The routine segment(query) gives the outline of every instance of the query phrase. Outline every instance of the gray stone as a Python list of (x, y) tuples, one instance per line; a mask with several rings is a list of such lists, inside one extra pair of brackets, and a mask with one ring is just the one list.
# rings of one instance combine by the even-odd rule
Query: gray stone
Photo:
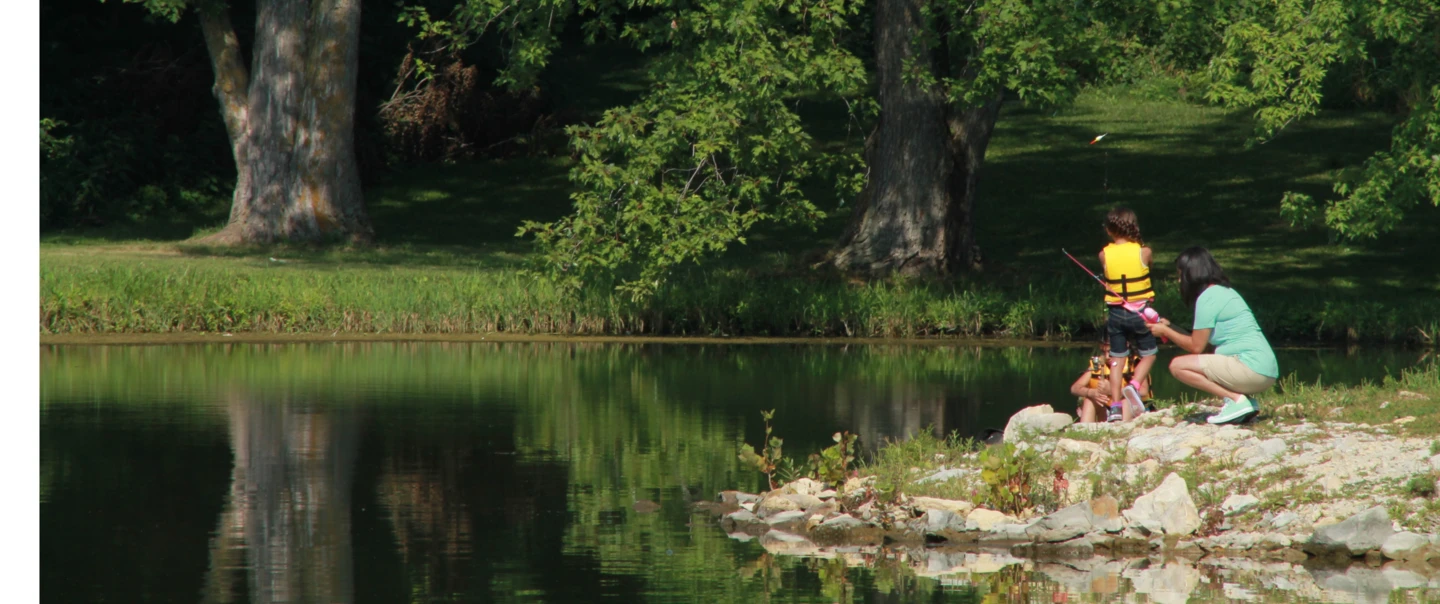
[(965, 521), (963, 517), (948, 510), (938, 509), (931, 509), (926, 511), (924, 518), (926, 522), (926, 534), (938, 534), (943, 531), (961, 531), (965, 530)]
[(807, 494), (787, 494), (782, 497), (796, 503), (799, 509), (806, 510), (810, 510), (818, 507), (823, 504), (822, 500), (815, 496)]
[(1093, 526), (1091, 517), (1090, 504), (1086, 502), (1069, 506), (1042, 518), (1029, 527), (1026, 534), (1031, 540), (1050, 543), (1066, 541), (1085, 534), (1091, 530)]
[(742, 509), (726, 515), (721, 518), (721, 527), (728, 533), (745, 533), (757, 535), (769, 529), (768, 525), (750, 512)]
[(798, 503), (782, 495), (772, 495), (766, 497), (760, 501), (755, 510), (756, 515), (762, 518), (767, 518), (771, 516), (782, 512), (799, 510), (801, 507)]
[(809, 533), (810, 538), (816, 543), (822, 545), (878, 545), (884, 542), (884, 530), (872, 523), (862, 521), (851, 516), (842, 514), (817, 525)]
[(1428, 462), (1432, 470), (1440, 471), (1440, 454), (1438, 454), (1429, 458)]
[(1333, 552), (1359, 556), (1367, 552), (1381, 548), (1388, 538), (1395, 533), (1385, 507), (1377, 506), (1366, 510), (1339, 523), (1318, 528), (1304, 546), (1305, 551), (1319, 555)]
[(1068, 413), (1056, 413), (1050, 405), (1038, 405), (1023, 409), (1012, 416), (1007, 423), (1003, 437), (1005, 442), (1017, 442), (1023, 433), (1046, 434), (1056, 432), (1065, 428), (1074, 422), (1074, 418)]
[(739, 523), (746, 523), (757, 522), (758, 518), (752, 513), (742, 509), (743, 510), (738, 510), (724, 516), (724, 519)]
[(766, 518), (765, 522), (773, 526), (786, 523), (795, 522), (803, 522), (807, 517), (805, 512), (797, 510), (790, 510), (777, 513)]
[(720, 491), (719, 501), (722, 503), (737, 505), (756, 502), (760, 499), (758, 495), (732, 490)]
[(986, 533), (981, 535), (980, 541), (993, 541), (1014, 542), (1029, 541), (1028, 530), (1031, 525), (1030, 523), (1000, 523), (992, 526), (990, 530)]
[(1228, 497), (1222, 504), (1221, 507), (1226, 516), (1232, 516), (1240, 514), (1259, 504), (1260, 500), (1256, 497), (1246, 494), (1239, 494)]
[(1300, 520), (1299, 515), (1293, 512), (1286, 511), (1276, 515), (1275, 517), (1270, 520), (1271, 526), (1276, 529), (1282, 529)]
[(842, 514), (825, 521), (819, 525), (828, 528), (845, 529), (858, 528), (867, 524), (847, 514)]
[(1123, 515), (1131, 525), (1140, 527), (1151, 533), (1161, 533), (1169, 535), (1187, 535), (1196, 531), (1202, 525), (1197, 509), (1190, 496), (1185, 480), (1172, 471), (1155, 490), (1136, 499), (1134, 507), (1124, 511)]
[(1395, 560), (1423, 559), (1429, 544), (1429, 539), (1424, 536), (1411, 532), (1400, 532), (1392, 535), (1385, 540), (1381, 547), (1381, 552), (1384, 557)]

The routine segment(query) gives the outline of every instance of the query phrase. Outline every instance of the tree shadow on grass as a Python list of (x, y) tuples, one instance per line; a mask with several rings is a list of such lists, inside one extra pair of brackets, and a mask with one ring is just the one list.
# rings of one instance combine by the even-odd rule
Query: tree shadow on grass
[(1279, 197), (1289, 189), (1329, 198), (1328, 174), (1339, 167), (1358, 164), (1389, 142), (1389, 122), (1377, 115), (1325, 115), (1291, 129), (1269, 143), (1246, 149), (1243, 142), (1250, 131), (1248, 116), (1229, 114), (1172, 126), (1136, 121), (1133, 132), (1117, 131), (1098, 145), (1090, 145), (1098, 122), (1124, 122), (1115, 116), (1097, 116), (1094, 108), (1080, 123), (1059, 121), (1020, 112), (996, 130), (998, 153), (985, 166), (977, 212), (981, 246), (993, 260), (1025, 270), (1069, 264), (1057, 251), (1062, 245), (1097, 269), (1096, 253), (1107, 241), (1100, 223), (1109, 207), (1123, 204), (1136, 210), (1147, 243), (1156, 249), (1156, 264), (1169, 270), (1176, 254), (1190, 245), (1207, 245), (1244, 290), (1277, 293), (1300, 290), (1405, 295), (1440, 290), (1430, 259), (1440, 253), (1440, 243), (1432, 235), (1439, 218), (1428, 208), (1415, 208), (1404, 227), (1376, 241), (1333, 246), (1323, 232), (1293, 229), (1279, 214)]

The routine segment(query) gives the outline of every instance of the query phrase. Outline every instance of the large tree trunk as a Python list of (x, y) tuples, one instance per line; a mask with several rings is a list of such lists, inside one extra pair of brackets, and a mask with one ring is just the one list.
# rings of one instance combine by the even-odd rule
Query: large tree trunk
[(358, 64), (359, 0), (258, 0), (256, 37), (250, 73), (244, 69), (237, 40), (224, 5), (216, 1), (201, 6), (200, 19), (216, 75), (215, 91), (230, 136), (238, 174), (229, 222), (222, 231), (206, 239), (210, 243), (231, 244), (344, 239), (359, 242), (370, 241), (372, 231), (363, 201), (354, 149), (353, 122)]
[(973, 204), (979, 172), (1000, 105), (998, 96), (983, 107), (958, 112), (951, 109), (941, 91), (920, 84), (904, 75), (907, 68), (932, 74), (938, 72), (934, 55), (915, 38), (925, 25), (921, 11), (924, 0), (878, 0), (875, 11), (875, 41), (881, 115), (866, 151), (870, 174), (851, 223), (835, 251), (834, 262), (840, 269), (865, 274), (941, 274), (976, 267), (980, 258), (973, 223)]

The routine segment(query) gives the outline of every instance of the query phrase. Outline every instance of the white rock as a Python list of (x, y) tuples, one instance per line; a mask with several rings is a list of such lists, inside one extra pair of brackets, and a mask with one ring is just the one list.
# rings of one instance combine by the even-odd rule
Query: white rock
[(910, 506), (921, 511), (936, 509), (949, 511), (963, 518), (975, 507), (972, 503), (965, 501), (954, 500), (926, 497), (913, 497), (910, 502)]
[(1200, 527), (1201, 521), (1197, 509), (1190, 496), (1184, 479), (1172, 471), (1155, 490), (1136, 499), (1134, 506), (1122, 513), (1132, 526), (1139, 526), (1153, 533), (1187, 535), (1192, 533)]
[(1381, 553), (1387, 558), (1398, 560), (1409, 560), (1423, 556), (1429, 545), (1429, 540), (1424, 536), (1411, 532), (1400, 532), (1392, 535), (1386, 539), (1381, 548)]
[(1228, 497), (1222, 504), (1221, 508), (1225, 515), (1230, 516), (1238, 515), (1259, 504), (1260, 500), (1256, 497), (1246, 494), (1239, 494)]
[(1015, 523), (1016, 519), (1012, 516), (996, 511), (983, 508), (976, 508), (969, 513), (966, 517), (966, 526), (967, 530), (974, 530), (991, 531), (997, 524), (1008, 523)]
[(814, 496), (826, 489), (824, 484), (813, 480), (809, 478), (800, 478), (781, 487), (781, 494), (792, 494), (799, 495)]
[(1023, 409), (1012, 416), (1006, 426), (1003, 437), (1005, 442), (1016, 442), (1022, 440), (1021, 433), (1047, 434), (1058, 431), (1074, 423), (1074, 419), (1069, 413), (1055, 413), (1051, 405), (1038, 405)]
[(783, 496), (784, 498), (794, 502), (799, 506), (798, 509), (807, 510), (813, 509), (823, 504), (823, 502), (820, 498), (807, 494), (788, 494)]

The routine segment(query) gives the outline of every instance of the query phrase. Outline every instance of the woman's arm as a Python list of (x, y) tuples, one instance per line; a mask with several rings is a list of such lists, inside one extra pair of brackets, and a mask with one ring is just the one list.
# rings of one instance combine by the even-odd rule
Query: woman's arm
[(1148, 326), (1153, 334), (1159, 337), (1167, 337), (1183, 350), (1195, 354), (1203, 353), (1209, 344), (1209, 338), (1213, 329), (1198, 329), (1190, 334), (1184, 334), (1173, 328), (1167, 319), (1161, 319), (1161, 321)]
[(1081, 375), (1072, 385), (1070, 392), (1074, 396), (1091, 399), (1103, 404), (1109, 404), (1109, 395), (1101, 391), (1097, 388), (1088, 388), (1088, 382), (1091, 374), (1087, 371)]

